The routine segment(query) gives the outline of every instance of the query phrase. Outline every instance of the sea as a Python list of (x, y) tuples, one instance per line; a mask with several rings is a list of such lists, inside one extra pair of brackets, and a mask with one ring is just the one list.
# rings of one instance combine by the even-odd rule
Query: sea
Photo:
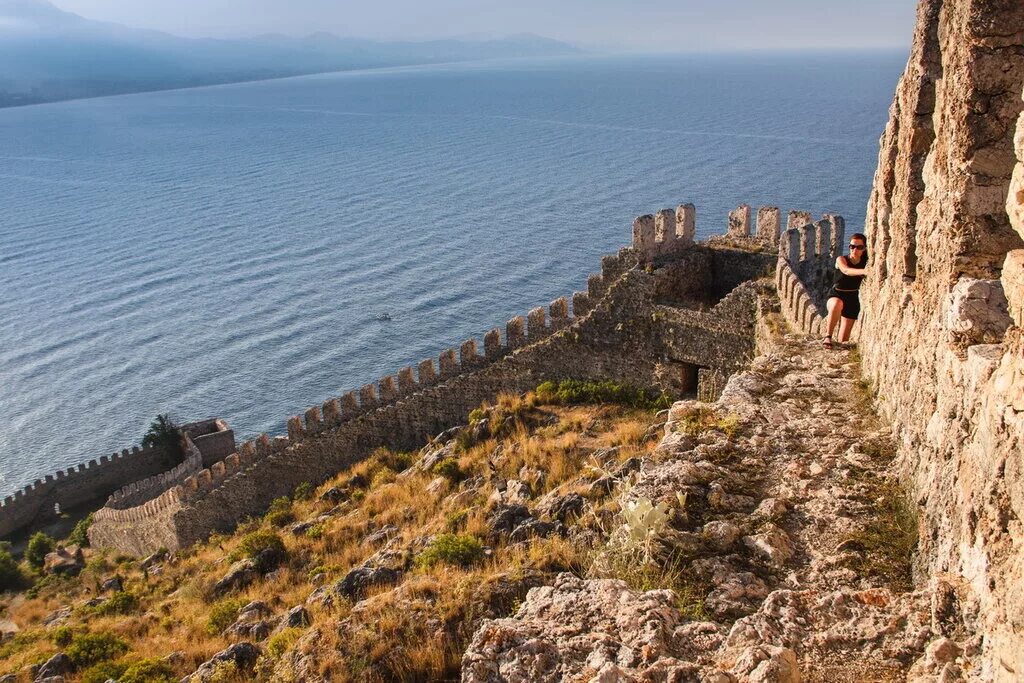
[(390, 68), (0, 109), (0, 497), (44, 475), (137, 444), (156, 415), (169, 414), (180, 422), (216, 416), (226, 419), (240, 438), (284, 432), (287, 417), (486, 332), (531, 308), (583, 289), (602, 256), (628, 244), (633, 217), (690, 201), (696, 205), (698, 237), (724, 232), (727, 213), (741, 203), (843, 214), (849, 233), (861, 228), (883, 129), (905, 51), (647, 56), (582, 56)]

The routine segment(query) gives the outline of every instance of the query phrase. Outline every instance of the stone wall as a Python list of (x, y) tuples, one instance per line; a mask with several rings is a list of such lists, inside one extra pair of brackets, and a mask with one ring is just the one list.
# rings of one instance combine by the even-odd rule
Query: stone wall
[(0, 538), (9, 537), (34, 524), (54, 519), (56, 505), (65, 510), (106, 498), (116, 490), (132, 481), (158, 475), (174, 467), (174, 459), (160, 449), (142, 449), (134, 447), (77, 466), (48, 475), (12, 495), (5, 498), (0, 506)]
[[(705, 313), (654, 303), (668, 270), (664, 265), (646, 263), (643, 254), (633, 247), (602, 259), (602, 273), (589, 277), (587, 291), (555, 301), (547, 309), (537, 308), (484, 335), (483, 348), (473, 339), (440, 354), (436, 366), (433, 358), (316, 406), (288, 420), (287, 436), (272, 438), (267, 435), (241, 445), (237, 453), (192, 476), (145, 505), (125, 510), (106, 509), (97, 517), (89, 536), (97, 543), (140, 555), (161, 546), (180, 548), (204, 539), (212, 532), (232, 530), (239, 520), (264, 513), (272, 498), (290, 494), (299, 483), (323, 481), (382, 447), (405, 450), (417, 448), (433, 435), (466, 420), (470, 411), (504, 392), (521, 393), (548, 379), (607, 379), (679, 393), (693, 391), (693, 376), (704, 377), (704, 391), (717, 395), (724, 378), (752, 356), (755, 287), (744, 285)], [(763, 253), (722, 248), (688, 260), (706, 267), (698, 277), (710, 276), (715, 259), (732, 263), (736, 272), (763, 274), (772, 260)], [(675, 243), (671, 252), (656, 246), (674, 238), (667, 226), (680, 224), (684, 242), (693, 208), (684, 204), (679, 214), (659, 213), (651, 252), (661, 261), (671, 257), (685, 259), (694, 246)], [(647, 245), (646, 218), (641, 217), (634, 226), (634, 239)]]
[(953, 585), (962, 614), (975, 615), (984, 665), (977, 680), (1020, 680), (1024, 673), (1024, 349), (1022, 286), (1024, 178), (1024, 130), (1018, 122), (1024, 78), (1024, 4), (1017, 0), (925, 0), (920, 2), (912, 52), (891, 107), (867, 212), (866, 232), (872, 257), (862, 289), (863, 317), (861, 340), (864, 373), (876, 390), (881, 410), (902, 436), (901, 463), (919, 510), (921, 576)]

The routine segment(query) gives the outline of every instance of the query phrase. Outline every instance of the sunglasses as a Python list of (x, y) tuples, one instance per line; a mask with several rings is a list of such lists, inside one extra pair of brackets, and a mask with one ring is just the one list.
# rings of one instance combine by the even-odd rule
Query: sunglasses
[(865, 245), (851, 244), (850, 243), (849, 248), (852, 250), (863, 250), (867, 247)]

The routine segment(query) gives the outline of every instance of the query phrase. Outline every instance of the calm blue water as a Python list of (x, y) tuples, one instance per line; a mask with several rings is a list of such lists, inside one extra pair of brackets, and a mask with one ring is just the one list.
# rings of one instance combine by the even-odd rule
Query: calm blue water
[[(722, 232), (727, 212), (742, 202), (843, 213), (850, 228), (860, 228), (887, 110), (904, 54), (590, 58), (430, 67), (331, 75), (0, 110), (0, 496), (46, 473), (137, 443), (155, 414), (169, 412), (183, 420), (222, 415), (243, 437), (282, 429), (287, 416), (426, 357), (584, 285), (602, 255), (627, 243), (632, 217), (690, 200), (698, 206), (698, 233)], [(385, 310), (393, 322), (374, 321)]]

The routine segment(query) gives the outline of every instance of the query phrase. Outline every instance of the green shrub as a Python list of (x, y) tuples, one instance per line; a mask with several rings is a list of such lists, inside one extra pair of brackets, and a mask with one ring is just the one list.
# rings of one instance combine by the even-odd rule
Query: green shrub
[(124, 672), (116, 680), (120, 683), (176, 683), (178, 678), (169, 664), (160, 660), (152, 659), (147, 659), (130, 664)]
[(314, 492), (314, 488), (311, 482), (302, 482), (294, 489), (292, 498), (296, 501), (307, 501), (313, 498)]
[(326, 530), (325, 525), (323, 524), (316, 524), (306, 529), (305, 536), (309, 538), (314, 540), (322, 538)]
[(275, 660), (280, 658), (291, 648), (301, 635), (302, 630), (297, 628), (287, 628), (269, 639), (266, 644), (265, 652), (268, 657)]
[(93, 513), (89, 513), (86, 517), (78, 522), (67, 538), (69, 544), (77, 545), (83, 547), (89, 547), (89, 541), (87, 533), (89, 528), (93, 522)]
[(45, 555), (53, 551), (56, 545), (54, 539), (45, 533), (41, 531), (34, 534), (30, 539), (25, 552), (25, 558), (29, 565), (37, 569), (42, 568), (45, 562)]
[(206, 626), (206, 630), (212, 635), (217, 635), (221, 633), (229, 626), (235, 622), (242, 607), (247, 604), (245, 600), (239, 599), (227, 599), (214, 604), (209, 615)]
[(657, 410), (669, 408), (672, 404), (672, 399), (666, 393), (656, 393), (612, 381), (586, 381), (569, 379), (558, 382), (548, 381), (539, 385), (535, 391), (536, 397), (541, 404), (573, 405), (588, 404), (616, 404), (640, 409)]
[(287, 497), (279, 497), (272, 501), (268, 511), (264, 518), (270, 526), (281, 527), (296, 520), (292, 508), (292, 501)]
[(453, 532), (461, 530), (465, 525), (468, 515), (468, 510), (462, 509), (449, 514), (446, 519), (446, 527)]
[(24, 575), (14, 558), (8, 550), (4, 549), (0, 549), (0, 592), (17, 590), (25, 586), (26, 580)]
[(117, 663), (106, 661), (91, 666), (82, 673), (81, 683), (105, 683), (109, 680), (114, 680), (121, 683), (123, 674), (128, 666), (124, 663)]
[(487, 413), (483, 408), (478, 408), (471, 411), (468, 418), (470, 425), (474, 424), (481, 421), (487, 417)]
[(375, 463), (395, 473), (402, 472), (412, 465), (414, 458), (413, 454), (405, 452), (398, 452), (385, 448), (379, 448), (373, 453), (371, 457)]
[(51, 634), (51, 640), (57, 647), (62, 648), (67, 647), (72, 642), (75, 631), (69, 626), (64, 625), (56, 628)]
[(120, 614), (122, 615), (131, 613), (135, 611), (139, 608), (139, 600), (133, 593), (122, 590), (114, 593), (108, 599), (98, 606), (98, 614), (105, 615)]
[(268, 571), (284, 560), (287, 554), (284, 544), (279, 535), (271, 531), (259, 530), (244, 536), (236, 550), (231, 554), (230, 558), (233, 562), (243, 558), (258, 560), (261, 564), (260, 571)]
[(483, 557), (483, 543), (477, 538), (468, 534), (440, 534), (433, 539), (428, 547), (421, 552), (416, 558), (416, 564), (421, 567), (430, 567), (439, 563), (465, 567), (470, 566), (480, 561)]
[(125, 641), (110, 633), (83, 633), (74, 636), (70, 645), (66, 648), (65, 653), (77, 668), (87, 667), (105, 661), (114, 660), (128, 652), (129, 646)]
[(465, 476), (457, 460), (453, 458), (446, 458), (434, 464), (430, 471), (434, 474), (443, 477), (454, 483), (461, 481)]

